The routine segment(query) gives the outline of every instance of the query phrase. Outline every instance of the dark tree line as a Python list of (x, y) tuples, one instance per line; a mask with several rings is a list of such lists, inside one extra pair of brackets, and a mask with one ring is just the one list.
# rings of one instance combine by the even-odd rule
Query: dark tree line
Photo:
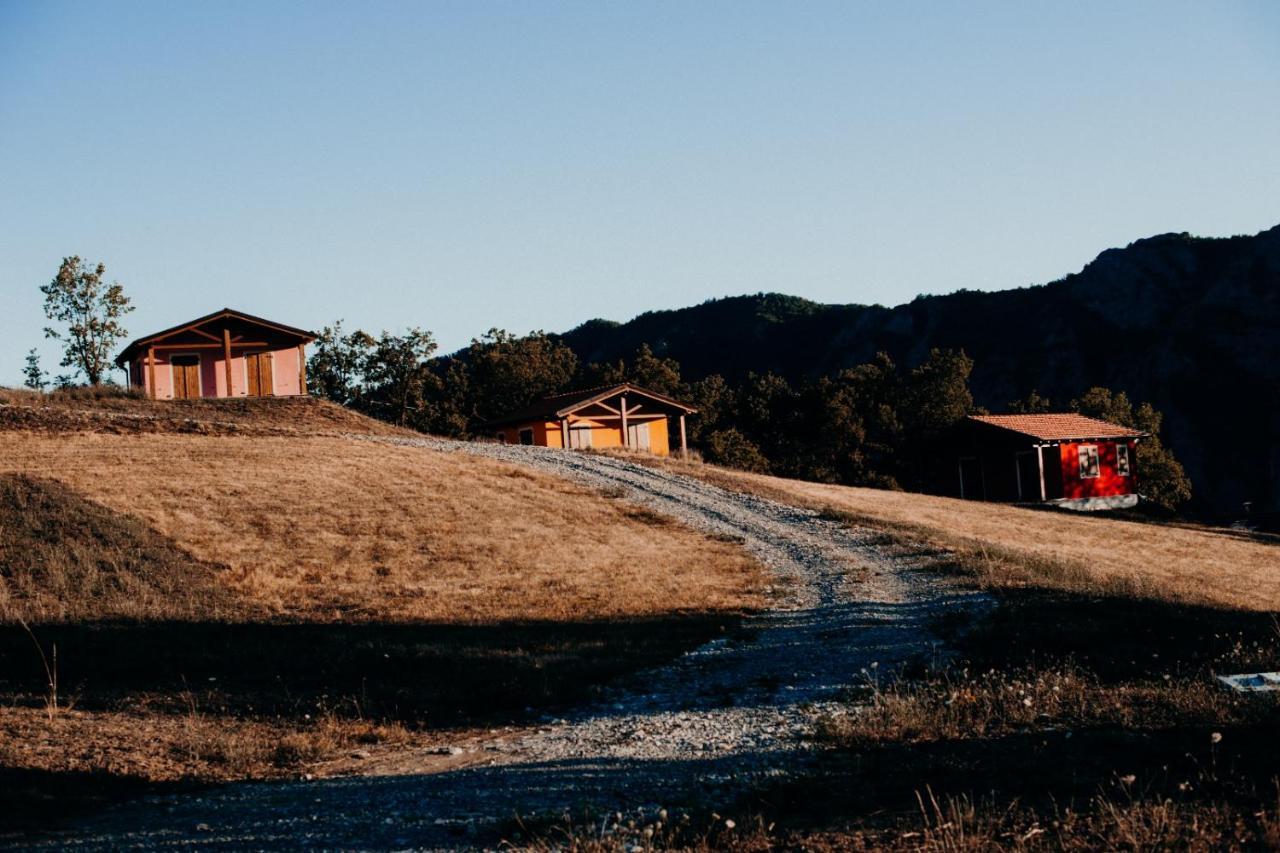
[[(939, 443), (964, 416), (977, 412), (968, 385), (974, 362), (962, 352), (935, 349), (923, 363), (907, 369), (881, 353), (873, 362), (795, 384), (776, 374), (749, 374), (736, 382), (715, 374), (690, 383), (682, 377), (680, 364), (641, 345), (629, 360), (583, 364), (568, 346), (542, 331), (519, 337), (495, 328), (453, 356), (435, 357), (436, 344), (429, 333), (413, 328), (403, 335), (345, 332), (340, 321), (322, 331), (308, 366), (314, 393), (377, 417), (426, 432), (462, 438), (483, 436), (485, 423), (556, 392), (626, 381), (692, 403), (700, 412), (689, 421), (689, 441), (707, 461), (741, 469), (822, 482), (925, 491), (939, 480)], [(1189, 498), (1189, 484), (1179, 464), (1159, 442), (1160, 414), (1145, 403), (1135, 409), (1124, 394), (1095, 387), (1070, 404), (1071, 409), (1150, 432), (1153, 438), (1138, 445), (1145, 491), (1155, 503), (1171, 509)], [(1011, 411), (1046, 411), (1050, 402), (1035, 394), (1009, 405)]]

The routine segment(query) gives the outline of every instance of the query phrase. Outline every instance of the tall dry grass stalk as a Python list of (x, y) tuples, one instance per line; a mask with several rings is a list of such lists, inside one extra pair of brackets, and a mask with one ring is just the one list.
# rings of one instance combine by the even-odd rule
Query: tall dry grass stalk
[(58, 682), (57, 647), (56, 643), (51, 645), (51, 656), (46, 656), (43, 646), (28, 623), (22, 617), (17, 617), (17, 622), (31, 640), (38, 654), (45, 676), (46, 683), (45, 702), (45, 710), (51, 722), (60, 709), (59, 701)]

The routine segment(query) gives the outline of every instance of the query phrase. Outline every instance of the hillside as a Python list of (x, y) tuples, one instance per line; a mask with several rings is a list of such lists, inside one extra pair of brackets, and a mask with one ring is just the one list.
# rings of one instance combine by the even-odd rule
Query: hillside
[[(204, 618), (411, 621), (487, 621), (525, 618), (614, 617), (751, 606), (757, 570), (730, 545), (654, 519), (562, 479), (482, 459), (358, 440), (359, 436), (394, 432), (385, 425), (331, 404), (312, 400), (207, 401), (198, 406), (121, 398), (86, 404), (53, 396), (38, 407), (0, 406), (0, 429), (6, 452), (0, 460), (0, 509), (10, 512), (0, 550), (6, 573), (25, 579), (33, 541), (44, 540), (49, 562), (65, 563), (69, 577), (8, 586), (7, 607), (30, 618), (104, 618), (128, 615), (82, 587), (86, 547), (102, 546), (170, 565), (188, 555), (192, 579), (218, 565), (221, 585), (237, 606), (203, 614)], [(119, 587), (141, 573), (113, 559)], [(192, 609), (176, 602), (171, 617), (189, 618)], [(45, 597), (63, 599), (56, 608)]]
[(388, 442), (407, 434), (337, 406), (307, 398), (156, 403), (109, 389), (45, 395), (0, 390), (0, 783), (0, 839), (10, 823), (40, 825), (111, 798), (211, 781), (298, 776), (302, 769), (381, 745), (428, 755), (447, 731), (507, 724), (584, 700), (613, 678), (665, 662), (726, 633), (767, 601), (765, 571), (742, 548), (569, 480), (493, 460)]
[(978, 576), (981, 582), (998, 586), (1036, 587), (1087, 595), (1170, 602), (1249, 611), (1280, 612), (1280, 537), (1192, 525), (1158, 524), (905, 492), (808, 482), (668, 459), (650, 463), (717, 486), (815, 510), (832, 519), (885, 532), (889, 536), (946, 550), (955, 564)]
[(1254, 236), (1213, 239), (1177, 234), (1161, 235), (1103, 252), (1080, 272), (1050, 284), (997, 292), (959, 292), (942, 296), (923, 296), (902, 306), (824, 305), (780, 294), (733, 297), (679, 310), (646, 313), (622, 325), (596, 319), (562, 335), (583, 361), (606, 361), (628, 356), (643, 342), (680, 362), (686, 379), (771, 371), (792, 379), (825, 374), (868, 361), (880, 350), (907, 364), (919, 363), (933, 347), (964, 349), (976, 361), (971, 383), (977, 403), (995, 412), (1034, 389), (1061, 405), (1093, 385), (1108, 386), (1149, 402), (1165, 413), (1166, 438), (1194, 481), (1197, 508), (1209, 514), (1238, 514), (1243, 500), (1274, 508), (1280, 500), (1280, 230), (1279, 226)]

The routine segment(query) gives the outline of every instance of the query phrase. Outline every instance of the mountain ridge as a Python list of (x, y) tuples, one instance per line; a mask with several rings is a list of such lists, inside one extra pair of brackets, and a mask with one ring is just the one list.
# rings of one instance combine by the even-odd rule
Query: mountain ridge
[(1094, 384), (1125, 391), (1135, 401), (1149, 401), (1164, 413), (1168, 443), (1187, 467), (1197, 491), (1196, 508), (1211, 515), (1237, 513), (1245, 501), (1274, 509), (1280, 497), (1280, 229), (1279, 225), (1250, 236), (1207, 238), (1174, 232), (1155, 235), (1102, 251), (1079, 271), (1051, 282), (998, 291), (962, 290), (942, 295), (923, 295), (897, 306), (820, 303), (775, 292), (727, 297), (684, 308), (646, 312), (624, 323), (592, 319), (559, 336), (584, 361), (610, 361), (630, 356), (641, 343), (680, 362), (687, 380), (717, 373), (730, 377), (772, 371), (793, 380), (825, 375), (871, 360), (879, 350), (910, 366), (923, 360), (932, 348), (962, 349), (976, 361), (971, 384), (977, 404), (995, 411), (1036, 389), (1059, 408)]

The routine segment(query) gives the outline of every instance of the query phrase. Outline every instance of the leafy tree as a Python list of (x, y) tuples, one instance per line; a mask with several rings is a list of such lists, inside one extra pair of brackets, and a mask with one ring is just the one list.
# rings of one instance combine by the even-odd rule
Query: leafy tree
[(767, 473), (770, 469), (769, 461), (749, 438), (734, 428), (713, 431), (706, 437), (703, 448), (704, 458), (713, 463), (752, 472)]
[(1164, 416), (1148, 403), (1142, 403), (1136, 409), (1123, 391), (1115, 392), (1103, 387), (1093, 387), (1071, 403), (1072, 410), (1093, 417), (1148, 433), (1149, 437), (1138, 441), (1136, 452), (1140, 492), (1148, 503), (1171, 513), (1191, 498), (1192, 490), (1190, 481), (1181, 465), (1159, 437)]
[(582, 385), (608, 385), (630, 383), (664, 395), (682, 398), (690, 393), (689, 385), (681, 379), (681, 366), (675, 359), (660, 357), (654, 354), (650, 346), (644, 342), (637, 350), (629, 362), (622, 359), (615, 362), (589, 364), (582, 373), (580, 380)]
[(360, 408), (365, 391), (364, 372), (376, 343), (371, 336), (360, 330), (344, 335), (341, 319), (323, 328), (316, 341), (308, 361), (308, 375), (311, 380), (310, 390), (311, 394), (345, 406)]
[(534, 400), (566, 389), (578, 374), (578, 359), (571, 349), (541, 331), (520, 337), (496, 328), (471, 342), (468, 348), (455, 356), (435, 360), (430, 367), (434, 381), (426, 393), (423, 410), (413, 422), (418, 429), (460, 437), (478, 434), (487, 421), (525, 407)]
[(639, 386), (668, 396), (677, 397), (687, 396), (689, 389), (687, 384), (682, 381), (680, 365), (675, 359), (659, 357), (654, 354), (648, 344), (642, 344), (635, 353), (628, 374), (628, 381)]
[(872, 362), (842, 371), (837, 377), (855, 409), (859, 412), (862, 424), (861, 473), (851, 483), (888, 488), (899, 488), (897, 474), (901, 461), (899, 457), (903, 443), (904, 429), (899, 410), (902, 402), (903, 382), (899, 370), (887, 354), (880, 352)]
[(469, 369), (469, 389), (472, 402), (471, 428), (477, 428), (479, 423), (521, 408), (540, 398), (566, 389), (577, 373), (578, 359), (571, 349), (540, 331), (519, 338), (501, 329), (491, 329), (485, 336), (472, 342), (465, 356)]
[(48, 385), (48, 374), (41, 368), (39, 356), (36, 349), (32, 348), (28, 353), (25, 360), (24, 375), (24, 386), (30, 389), (43, 392)]
[(974, 401), (968, 385), (974, 362), (962, 351), (932, 349), (927, 360), (911, 371), (905, 386), (901, 407), (902, 418), (909, 426), (909, 431), (920, 437), (933, 438), (948, 430), (973, 411)]
[(57, 274), (49, 284), (40, 288), (45, 297), (44, 310), (49, 320), (66, 325), (64, 330), (46, 326), (45, 336), (63, 342), (64, 355), (60, 366), (73, 368), (83, 374), (89, 384), (100, 385), (110, 366), (111, 355), (116, 343), (128, 333), (120, 320), (134, 308), (118, 282), (104, 283), (105, 267), (101, 262), (91, 268), (75, 255), (63, 259)]
[(704, 437), (716, 430), (726, 426), (736, 418), (737, 395), (721, 375), (713, 374), (692, 384), (689, 391), (688, 400), (698, 411), (696, 416), (688, 420), (689, 439), (695, 445), (701, 444)]
[(1026, 397), (1009, 402), (1006, 407), (1009, 413), (1018, 414), (1030, 414), (1047, 413), (1052, 411), (1052, 405), (1050, 399), (1041, 396), (1034, 388)]
[(942, 454), (939, 444), (962, 419), (973, 411), (974, 403), (967, 383), (974, 363), (964, 352), (934, 349), (926, 360), (911, 371), (904, 381), (897, 412), (903, 428), (898, 454), (898, 479), (906, 488), (921, 489), (940, 480), (938, 467)]
[(422, 406), (427, 388), (434, 385), (435, 377), (430, 373), (427, 362), (437, 349), (437, 345), (431, 333), (417, 328), (411, 328), (403, 335), (394, 335), (384, 332), (363, 355), (362, 369), (367, 398), (365, 405), (377, 416), (403, 426), (408, 423), (411, 412), (417, 412)]

